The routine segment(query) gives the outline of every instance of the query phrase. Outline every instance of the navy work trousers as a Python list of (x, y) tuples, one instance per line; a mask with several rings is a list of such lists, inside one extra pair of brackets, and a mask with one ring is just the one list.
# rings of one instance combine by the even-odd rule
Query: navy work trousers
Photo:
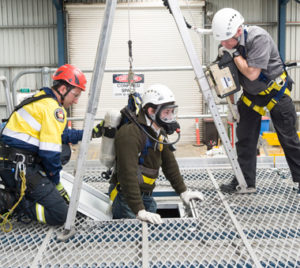
[[(22, 200), (16, 209), (18, 213), (21, 213), (27, 216), (33, 220), (38, 220), (47, 224), (52, 225), (63, 225), (66, 220), (68, 210), (68, 206), (57, 190), (55, 184), (48, 179), (48, 177), (42, 175), (39, 171), (41, 169), (38, 165), (35, 167), (27, 167), (26, 175), (27, 181), (26, 183), (27, 187), (26, 193)], [(10, 191), (18, 191), (17, 181), (15, 179), (15, 175), (14, 171), (10, 168), (0, 168), (0, 175), (6, 188), (10, 189)], [(42, 208), (40, 211), (40, 215), (37, 215), (37, 207)], [(32, 185), (32, 181), (34, 181), (34, 185)], [(45, 220), (41, 221), (41, 218)]]

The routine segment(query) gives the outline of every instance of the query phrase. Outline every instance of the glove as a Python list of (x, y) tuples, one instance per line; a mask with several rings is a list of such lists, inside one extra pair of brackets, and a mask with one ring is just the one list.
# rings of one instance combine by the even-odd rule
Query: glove
[(152, 213), (147, 211), (143, 209), (143, 210), (138, 211), (137, 218), (138, 219), (142, 221), (146, 221), (154, 224), (159, 224), (163, 223), (161, 218), (159, 214), (155, 213)]
[(69, 204), (70, 200), (69, 196), (67, 192), (64, 188), (62, 184), (61, 183), (60, 181), (56, 186), (56, 188), (62, 197), (63, 197), (67, 204)]
[(233, 104), (231, 105), (232, 109), (230, 109), (230, 106), (227, 113), (227, 121), (231, 122), (235, 122), (239, 123), (240, 119), (240, 117), (238, 109), (236, 104)]
[(102, 136), (103, 132), (104, 120), (103, 120), (93, 128), (92, 133), (92, 138), (98, 138)]
[(204, 199), (204, 197), (202, 193), (198, 191), (188, 191), (188, 190), (180, 194), (180, 197), (185, 205), (189, 206), (189, 203), (191, 199), (197, 199), (203, 201)]
[(218, 49), (218, 53), (219, 57), (222, 57), (224, 55), (224, 51), (225, 52), (229, 53), (232, 58), (234, 57), (233, 53), (237, 52), (237, 49), (233, 48), (234, 49), (228, 49), (222, 46)]

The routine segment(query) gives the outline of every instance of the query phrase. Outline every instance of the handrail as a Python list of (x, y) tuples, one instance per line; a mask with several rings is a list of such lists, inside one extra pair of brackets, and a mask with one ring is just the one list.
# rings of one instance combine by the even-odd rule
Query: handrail
[(38, 73), (42, 73), (42, 82), (43, 86), (50, 86), (50, 82), (49, 75), (50, 72), (54, 72), (56, 69), (57, 68), (52, 68), (45, 67), (41, 68), (38, 68), (25, 70), (20, 72), (16, 75), (12, 81), (12, 91), (13, 101), (13, 105), (16, 106), (17, 104), (16, 84), (19, 78), (26, 74)]
[[(19, 78), (26, 74), (37, 73), (42, 73), (42, 85), (50, 87), (49, 72), (53, 72), (57, 69), (55, 68), (43, 67), (42, 68), (38, 68), (30, 69), (23, 71), (19, 72), (14, 78), (12, 82), (12, 94), (13, 106), (16, 106), (17, 102), (16, 93), (16, 84)], [(161, 67), (139, 67), (133, 68), (134, 73), (135, 72), (142, 72), (163, 71), (189, 71), (193, 70), (192, 66), (163, 66)], [(128, 68), (107, 68), (103, 71), (106, 72), (110, 73), (117, 72), (124, 72), (124, 73), (128, 72)], [(295, 68), (300, 68), (300, 62), (295, 62), (287, 65), (286, 70), (289, 70)], [(85, 73), (91, 73), (94, 71), (92, 70), (81, 70)], [(205, 64), (201, 67), (206, 70), (206, 68)]]
[[(17, 102), (17, 101), (16, 94), (17, 96), (16, 84), (20, 77), (21, 77), (26, 74), (37, 73), (42, 73), (42, 85), (50, 87), (49, 74), (50, 72), (54, 72), (57, 68), (42, 67), (44, 68), (37, 68), (25, 70), (18, 73), (14, 78), (12, 82), (12, 87), (13, 105), (16, 106)], [(175, 67), (171, 66), (166, 66), (164, 67), (143, 67), (133, 68), (134, 73), (135, 72), (142, 72), (149, 71), (147, 72), (156, 71), (188, 71), (193, 70), (191, 66), (179, 66)], [(122, 72), (126, 73), (128, 72), (128, 68), (108, 68), (104, 71), (109, 73), (118, 72)], [(91, 73), (94, 71), (92, 70), (81, 70), (85, 73)], [(204, 69), (207, 66), (203, 66)]]
[(10, 115), (13, 110), (13, 104), (12, 97), (10, 93), (9, 85), (6, 77), (4, 76), (0, 76), (0, 81), (3, 83), (5, 91), (6, 99), (7, 109), (6, 107), (7, 113), (7, 118)]

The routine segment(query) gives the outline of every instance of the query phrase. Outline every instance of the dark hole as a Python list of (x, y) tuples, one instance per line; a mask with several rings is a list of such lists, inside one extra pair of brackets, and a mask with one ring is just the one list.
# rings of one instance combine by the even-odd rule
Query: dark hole
[(174, 208), (171, 208), (157, 209), (157, 213), (163, 218), (180, 218), (180, 216), (179, 212), (178, 207)]

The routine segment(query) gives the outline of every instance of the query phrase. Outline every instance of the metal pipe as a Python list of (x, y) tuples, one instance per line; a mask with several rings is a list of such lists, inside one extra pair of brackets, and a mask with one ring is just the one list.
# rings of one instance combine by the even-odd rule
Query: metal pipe
[(42, 73), (46, 71), (44, 70), (52, 71), (57, 69), (49, 68), (46, 69), (42, 68), (37, 68), (35, 69), (30, 69), (23, 71), (19, 72), (15, 77), (12, 82), (12, 89), (13, 105), (15, 106), (17, 105), (16, 90), (16, 84), (19, 78), (26, 74), (38, 73)]
[(2, 30), (7, 29), (24, 29), (41, 28), (54, 28), (57, 26), (54, 24), (48, 24), (46, 25), (4, 25), (0, 26), (1, 31)]
[(64, 64), (65, 62), (65, 45), (64, 28), (65, 24), (64, 19), (63, 0), (53, 0), (53, 4), (54, 4), (56, 8), (57, 20), (57, 34), (58, 58), (58, 66), (60, 66)]
[(79, 151), (75, 167), (75, 179), (72, 191), (66, 222), (64, 227), (66, 235), (71, 235), (74, 227), (75, 218), (79, 202), (80, 191), (81, 189), (85, 165), (84, 165), (87, 153), (87, 148), (89, 144), (94, 120), (97, 110), (105, 67), (109, 43), (111, 35), (114, 15), (116, 8), (117, 0), (112, 0), (110, 1), (106, 1), (106, 6), (100, 35), (97, 50), (93, 73), (90, 85), (89, 97), (88, 104), (85, 116), (84, 125), (83, 129), (84, 129), (82, 141), (80, 144)]
[[(42, 73), (43, 77), (42, 82), (43, 80), (43, 86), (47, 86), (50, 87), (49, 74), (49, 72), (53, 72), (57, 69), (56, 68), (52, 68), (44, 67), (42, 68), (30, 69), (19, 72), (14, 78), (12, 82), (12, 87), (13, 103), (14, 107), (17, 103), (16, 94), (16, 84), (19, 78), (26, 74), (37, 73)], [(191, 66), (180, 66), (174, 67), (170, 66), (167, 66), (163, 67), (143, 67), (133, 68), (133, 71), (137, 72), (156, 71), (188, 71), (193, 70)], [(123, 72), (127, 73), (128, 72), (128, 68), (108, 68), (103, 71), (106, 72), (110, 73), (117, 72)], [(91, 73), (94, 71), (92, 70), (81, 70), (85, 73)], [(201, 67), (206, 68), (206, 65)]]
[[(57, 69), (56, 68), (52, 68), (42, 67), (44, 68), (30, 69), (19, 72), (15, 77), (12, 82), (12, 91), (13, 101), (14, 107), (16, 104), (16, 84), (18, 79), (22, 76), (26, 74), (34, 73), (38, 73), (40, 72), (44, 75), (46, 75), (47, 71), (49, 72), (53, 72)], [(133, 68), (134, 73), (135, 72), (143, 72), (162, 71), (189, 71), (193, 70), (192, 66), (163, 66), (161, 67), (141, 67)], [(123, 72), (127, 73), (128, 72), (128, 68), (107, 68), (103, 71), (108, 73), (119, 72)], [(293, 66), (288, 67), (285, 69), (289, 70), (295, 68), (300, 68), (300, 61)], [(48, 84), (48, 80), (44, 77), (43, 78), (43, 82), (47, 83), (47, 84), (43, 84), (43, 86), (49, 86), (50, 88), (50, 81)], [(81, 70), (85, 73), (91, 73), (94, 71), (92, 70)], [(202, 69), (206, 69), (206, 65), (202, 65)]]
[(7, 114), (7, 118), (10, 115), (13, 110), (13, 105), (12, 98), (10, 92), (8, 83), (6, 77), (2, 76), (0, 76), (0, 81), (3, 83), (5, 91), (6, 99)]
[[(180, 115), (176, 117), (179, 119), (188, 119), (203, 118), (201, 119), (206, 118), (212, 118), (212, 115), (210, 114), (200, 114), (198, 115)], [(71, 121), (83, 121), (84, 119), (84, 117), (68, 117), (68, 120)], [(95, 120), (100, 121), (104, 119), (104, 118), (99, 117), (95, 117)], [(225, 118), (226, 116), (227, 118), (227, 114), (220, 114), (220, 116)], [(299, 114), (300, 116), (300, 113)]]
[(52, 86), (50, 84), (50, 79), (49, 75), (50, 71), (50, 68), (46, 67), (43, 67), (41, 73), (42, 71), (42, 82), (43, 88), (44, 86), (48, 87)]
[(286, 31), (286, 8), (287, 2), (290, 0), (279, 0), (278, 3), (278, 22), (279, 20), (278, 29), (278, 47), (282, 60), (285, 61), (285, 49)]

